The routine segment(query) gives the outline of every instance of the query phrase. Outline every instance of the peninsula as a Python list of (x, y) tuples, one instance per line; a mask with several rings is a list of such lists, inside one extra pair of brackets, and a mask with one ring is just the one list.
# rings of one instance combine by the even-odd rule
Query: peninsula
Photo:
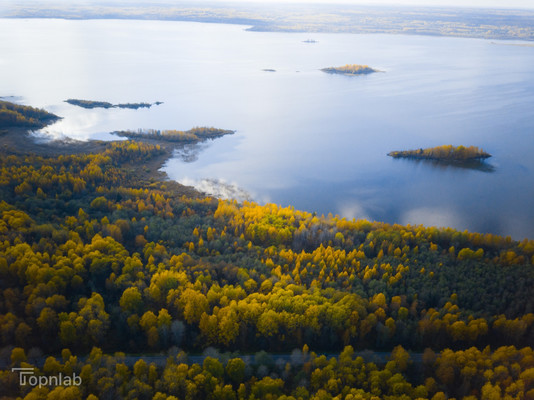
[(483, 150), (475, 146), (466, 147), (461, 145), (460, 146), (444, 145), (435, 147), (423, 149), (399, 151), (393, 151), (387, 154), (394, 158), (430, 159), (431, 160), (457, 161), (482, 160), (491, 157), (491, 155)]
[(328, 73), (335, 74), (350, 75), (348, 76), (370, 74), (376, 72), (381, 72), (366, 65), (351, 64), (347, 64), (340, 67), (330, 67), (321, 69), (321, 71)]
[(61, 118), (44, 110), (28, 106), (19, 105), (11, 102), (0, 100), (0, 128), (13, 127), (36, 128), (41, 128)]
[(132, 131), (130, 130), (113, 132), (115, 135), (132, 139), (147, 139), (170, 142), (189, 143), (195, 143), (209, 139), (213, 139), (234, 133), (234, 130), (227, 130), (210, 127), (196, 127), (187, 131), (171, 130), (153, 130), (155, 129)]

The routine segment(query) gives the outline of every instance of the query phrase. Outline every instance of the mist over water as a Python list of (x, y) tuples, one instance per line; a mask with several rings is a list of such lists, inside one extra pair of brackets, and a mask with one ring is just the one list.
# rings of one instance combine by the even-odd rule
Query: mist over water
[[(21, 103), (44, 108), (65, 118), (41, 132), (52, 137), (118, 139), (109, 132), (128, 129), (188, 129), (198, 125), (237, 130), (235, 134), (178, 151), (164, 168), (171, 178), (221, 196), (291, 205), (298, 209), (395, 223), (443, 226), (509, 235), (517, 239), (534, 238), (534, 68), (534, 48), (486, 40), (412, 36), (247, 32), (243, 26), (179, 22), (106, 20), (79, 21), (33, 20), (0, 20), (0, 96), (16, 96)], [(388, 158), (388, 151), (443, 145), (477, 145), (493, 155), (480, 169)], [(114, 102), (165, 102), (149, 109), (84, 109), (63, 102), (69, 98)], [(325, 74), (319, 68), (348, 64), (367, 64), (384, 72), (354, 77)], [(317, 43), (303, 43), (310, 38)]]

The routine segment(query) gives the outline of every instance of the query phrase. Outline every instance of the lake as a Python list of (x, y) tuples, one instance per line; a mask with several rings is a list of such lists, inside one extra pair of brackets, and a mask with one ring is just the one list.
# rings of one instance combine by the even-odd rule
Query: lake
[[(307, 211), (395, 223), (446, 226), (464, 230), (511, 235), (514, 239), (534, 238), (534, 47), (516, 45), (523, 43), (472, 39), (400, 35), (369, 35), (248, 32), (245, 26), (166, 21), (2, 19), (0, 25), (0, 95), (21, 103), (44, 108), (65, 118), (43, 130), (39, 136), (111, 139), (110, 131), (143, 128), (186, 130), (197, 125), (236, 130), (236, 134), (178, 151), (163, 167), (171, 178), (224, 197), (249, 198), (261, 203), (273, 202)], [(493, 155), (484, 170), (388, 158), (388, 151), (443, 145), (477, 145)], [(69, 98), (107, 101), (114, 103), (163, 101), (149, 109), (83, 109), (63, 102)], [(348, 64), (365, 64), (385, 72), (352, 77), (322, 73), (321, 68)]]

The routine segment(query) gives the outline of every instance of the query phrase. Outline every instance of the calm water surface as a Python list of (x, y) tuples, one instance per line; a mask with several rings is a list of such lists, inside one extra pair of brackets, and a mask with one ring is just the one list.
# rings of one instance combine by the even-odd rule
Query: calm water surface
[[(52, 137), (111, 138), (109, 131), (144, 128), (185, 130), (195, 126), (212, 126), (236, 130), (236, 134), (178, 151), (164, 168), (171, 178), (217, 194), (294, 206), (299, 209), (388, 222), (444, 226), (508, 235), (520, 239), (534, 235), (534, 48), (484, 40), (414, 36), (271, 33), (248, 32), (241, 26), (176, 22), (95, 20), (85, 21), (0, 19), (0, 96), (13, 95), (21, 103), (39, 106), (66, 118), (40, 132)], [(488, 163), (493, 172), (387, 158), (388, 151), (433, 146), (444, 144), (478, 145), (493, 155)], [(62, 102), (69, 98), (109, 101), (113, 103), (164, 101), (162, 105), (140, 110), (102, 109), (85, 110)], [(324, 74), (318, 69), (348, 63), (367, 64), (385, 72), (357, 77)], [(302, 43), (311, 38), (318, 43)]]

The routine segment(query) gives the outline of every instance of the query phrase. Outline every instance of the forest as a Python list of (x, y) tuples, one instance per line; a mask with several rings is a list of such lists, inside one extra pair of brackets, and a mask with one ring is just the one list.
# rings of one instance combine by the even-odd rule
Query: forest
[[(534, 241), (434, 227), (405, 226), (319, 215), (271, 204), (219, 200), (185, 191), (178, 185), (139, 174), (139, 170), (161, 155), (162, 147), (130, 140), (108, 143), (102, 152), (66, 155), (34, 155), (7, 148), (0, 149), (0, 386), (0, 398), (13, 399), (320, 399), (534, 399)], [(82, 378), (81, 386), (36, 387), (19, 385), (19, 377), (12, 367), (36, 367), (36, 375), (77, 374)], [(362, 352), (381, 354), (376, 359), (361, 356)], [(163, 362), (150, 361), (149, 356), (160, 355)], [(274, 354), (287, 354), (286, 361), (277, 360)], [(194, 354), (204, 354), (202, 362), (194, 361)]]
[(132, 139), (137, 139), (144, 140), (149, 139), (167, 142), (186, 143), (195, 143), (209, 139), (213, 139), (234, 133), (234, 131), (210, 127), (196, 127), (186, 131), (174, 130), (157, 130), (155, 129), (132, 131), (133, 130), (113, 132), (115, 135)]
[(32, 107), (15, 104), (11, 102), (0, 100), (0, 128), (12, 127), (16, 126), (30, 128), (41, 128), (52, 122), (59, 119), (59, 117), (44, 110)]
[(464, 147), (464, 146), (443, 145), (430, 148), (414, 150), (397, 151), (393, 151), (387, 154), (394, 158), (402, 158), (425, 159), (435, 160), (456, 161), (483, 160), (492, 156), (483, 150), (475, 146)]

